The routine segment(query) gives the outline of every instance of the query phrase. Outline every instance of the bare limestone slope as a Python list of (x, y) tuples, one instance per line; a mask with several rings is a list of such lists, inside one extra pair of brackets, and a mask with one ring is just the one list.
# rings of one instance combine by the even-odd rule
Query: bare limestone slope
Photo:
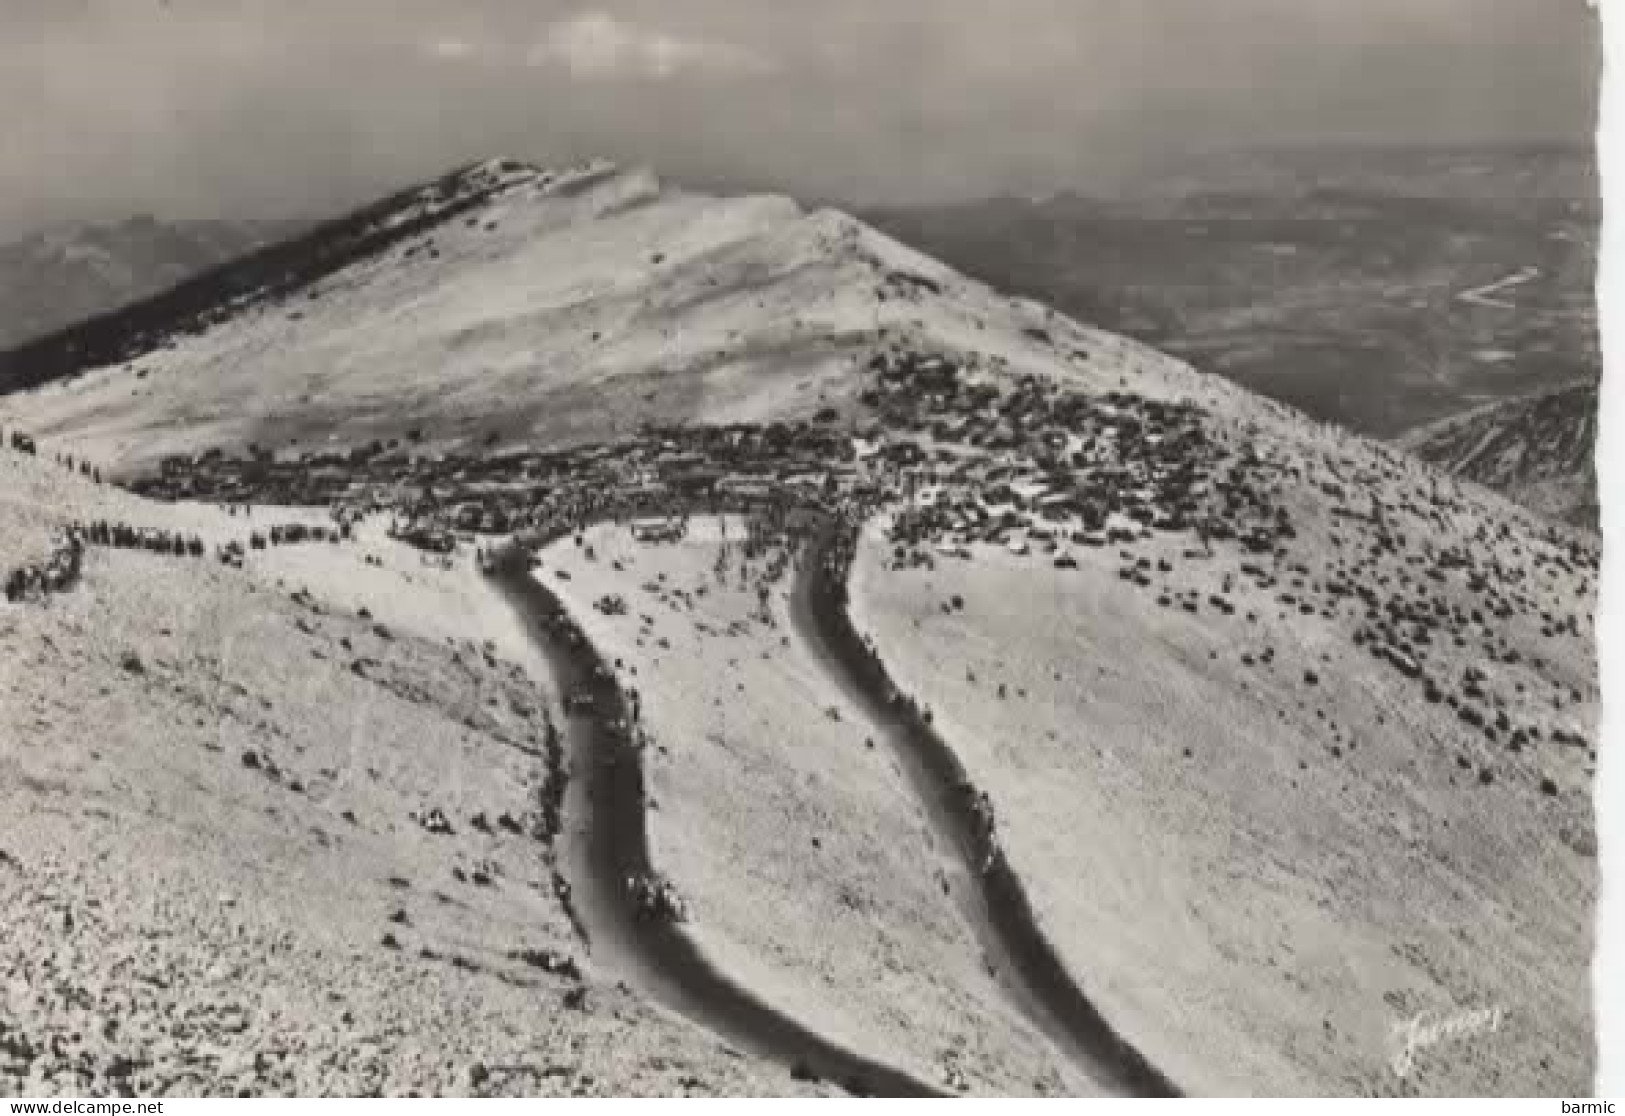
[[(1047, 521), (1037, 510), (1049, 476), (1017, 466), (1003, 501), (953, 478), (951, 462), (926, 466), (914, 500), (868, 525), (853, 574), (854, 619), (991, 797), (1010, 859), (1031, 883), (1041, 918), (1107, 1013), (1160, 1066), (1196, 1092), (1516, 1093), (1586, 1091), (1593, 1063), (1588, 980), (1597, 881), (1591, 807), (1598, 693), (1592, 632), (1596, 569), (1592, 545), (1490, 495), (1360, 440), (1214, 423), (1210, 434), (1251, 466), (1216, 473), (1214, 494), (1247, 500), (1262, 492), (1285, 530), (1267, 547), (1139, 530), (1119, 511), (1107, 518), (1115, 543)], [(1500, 1031), (1421, 1052), (1406, 1077), (1393, 1072), (1397, 1026), (1499, 1007), (1509, 1014)], [(1102, 445), (1100, 427), (1075, 430), (1086, 445)], [(1155, 478), (1155, 465), (1117, 491)]]
[[(399, 583), (359, 616), (343, 591), (367, 592), (359, 543), (307, 549), (309, 579), (281, 581), (273, 553), (239, 571), (202, 559), (92, 546), (77, 587), (0, 606), (0, 894), (7, 916), (0, 980), (0, 1090), (13, 1095), (657, 1094), (801, 1091), (778, 1069), (723, 1055), (708, 1036), (599, 979), (552, 890), (544, 826), (550, 696), (519, 664), (494, 654), (449, 587), (427, 588), (398, 616), (388, 607), (416, 563), (377, 547), (389, 567), (366, 572)], [(210, 509), (152, 506), (32, 459), (0, 450), (0, 532), (8, 565), (82, 513), (140, 526), (228, 533), (243, 526)]]
[[(1102, 388), (1156, 360), (1148, 350), (1072, 325), (1036, 305), (1005, 299), (834, 211), (806, 213), (786, 197), (711, 198), (665, 187), (652, 174), (598, 165), (558, 172), (497, 160), (410, 192), (129, 309), (0, 357), (0, 419), (109, 466), (153, 468), (164, 455), (254, 444), (288, 454), (419, 433), (426, 446), (448, 448), (592, 441), (632, 434), (643, 420), (749, 421), (812, 416), (825, 407), (854, 411), (854, 373), (881, 337), (921, 336), (998, 359), (1014, 371), (1068, 375)], [(1163, 389), (1207, 391), (1193, 382)]]

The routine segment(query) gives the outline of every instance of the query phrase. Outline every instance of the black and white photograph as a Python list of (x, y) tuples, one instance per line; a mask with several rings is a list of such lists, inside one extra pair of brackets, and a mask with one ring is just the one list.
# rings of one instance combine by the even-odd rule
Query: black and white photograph
[(1602, 610), (1602, 446), (1604, 13), (1580, 0), (0, 0), (0, 1098), (125, 1101), (139, 1115), (194, 1098), (1548, 1098), (1544, 1111), (1611, 1113), (1625, 1012), (1607, 1013), (1602, 875), (1624, 821), (1602, 805)]

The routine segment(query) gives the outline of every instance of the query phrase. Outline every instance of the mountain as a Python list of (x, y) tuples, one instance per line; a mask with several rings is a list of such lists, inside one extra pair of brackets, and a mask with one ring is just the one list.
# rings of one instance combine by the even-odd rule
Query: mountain
[(1509, 494), (1522, 503), (1597, 531), (1600, 512), (1594, 461), (1599, 410), (1598, 387), (1593, 383), (1583, 383), (1523, 398), (1487, 405), (1409, 432), (1399, 442), (1405, 449), (1458, 475)]
[(1309, 151), (1195, 157), (1136, 184), (1136, 191), (1103, 199), (1064, 195), (1038, 202), (1017, 199), (865, 213), (877, 227), (973, 276), (1158, 347), (1328, 422), (1386, 439), (1494, 400), (1509, 399), (1600, 376), (1601, 362), (1593, 290), (1600, 220), (1594, 157), (1585, 151)]
[(115, 223), (59, 226), (0, 246), (0, 346), (16, 345), (163, 290), (287, 233), (292, 225), (272, 222), (168, 221), (142, 216)]
[[(242, 986), (298, 1009), (226, 1044), (225, 1063), (333, 1067), (337, 1088), (503, 1091), (813, 1091), (1075, 1095), (1583, 1093), (1595, 1066), (1589, 974), (1596, 898), (1596, 540), (1407, 455), (961, 274), (847, 215), (775, 197), (705, 197), (605, 163), (558, 170), (499, 160), (463, 168), (0, 359), (0, 428), (21, 438), (0, 503), (7, 695), (1, 844), (29, 868), (6, 897), (37, 912), (29, 952), (71, 971), (74, 945), (48, 938), (67, 905), (112, 943), (159, 933), (181, 988), (216, 942), (245, 926)], [(83, 997), (74, 985), (30, 1017), (33, 1060), (66, 1074)], [(96, 1066), (187, 1063), (139, 1029)], [(169, 910), (140, 908), (138, 882), (177, 866), (195, 873)], [(457, 1046), (444, 1057), (413, 1044), (439, 996)], [(103, 529), (103, 518), (184, 533), (182, 539)], [(164, 1015), (135, 1002), (138, 1029)]]
[[(783, 197), (712, 198), (669, 188), (648, 172), (596, 165), (559, 171), (497, 161), (470, 167), (205, 273), (174, 289), (0, 355), (0, 387), (13, 393), (6, 407), (39, 436), (64, 435), (84, 452), (113, 467), (153, 466), (164, 455), (226, 445), (358, 445), (411, 433), (425, 446), (490, 448), (604, 439), (631, 434), (644, 422), (811, 417), (826, 408), (848, 413), (857, 404), (853, 372), (881, 337), (927, 329), (946, 336), (989, 335), (1013, 345), (1012, 364), (1049, 361), (1055, 343), (1044, 336), (1054, 312), (1000, 296), (832, 210), (809, 212)], [(1077, 331), (1074, 348), (1116, 343)]]

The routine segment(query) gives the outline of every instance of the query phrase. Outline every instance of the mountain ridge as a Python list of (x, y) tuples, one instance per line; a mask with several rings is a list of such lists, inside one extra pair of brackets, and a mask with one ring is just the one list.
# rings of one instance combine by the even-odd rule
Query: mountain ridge
[[(564, 173), (501, 159), (473, 164), (216, 269), (168, 292), (0, 355), (1, 406), (42, 437), (71, 427), (99, 443), (81, 448), (108, 465), (152, 467), (165, 452), (200, 452), (217, 443), (291, 444), (292, 439), (328, 438), (354, 445), (429, 425), (428, 444), (497, 446), (624, 436), (645, 420), (704, 414), (720, 422), (788, 409), (801, 416), (855, 405), (849, 376), (884, 339), (929, 333), (937, 343), (973, 350), (982, 334), (1000, 338), (995, 363), (1064, 364), (1085, 379), (1104, 374), (1076, 355), (1098, 349), (1135, 364), (1130, 344), (1071, 323), (1036, 303), (1006, 298), (835, 210), (807, 211), (781, 195), (714, 198), (666, 188), (651, 172), (596, 163)], [(394, 397), (387, 421), (376, 404), (385, 392)], [(1223, 387), (1189, 371), (1185, 377), (1217, 392)]]
[(1600, 510), (1594, 459), (1600, 406), (1599, 387), (1595, 383), (1581, 382), (1510, 400), (1495, 401), (1408, 432), (1399, 439), (1399, 446), (1466, 479), (1507, 493), (1530, 506), (1595, 532), (1600, 528)]

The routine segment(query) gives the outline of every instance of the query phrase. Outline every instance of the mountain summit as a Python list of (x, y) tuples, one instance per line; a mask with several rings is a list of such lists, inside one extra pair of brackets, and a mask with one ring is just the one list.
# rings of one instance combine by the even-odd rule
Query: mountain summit
[(650, 172), (598, 163), (560, 170), (494, 159), (463, 169), (191, 279), (173, 290), (0, 356), (0, 385), (15, 393), (6, 404), (25, 426), (47, 436), (59, 432), (89, 454), (113, 466), (151, 466), (159, 456), (227, 444), (362, 443), (415, 430), (439, 447), (524, 445), (604, 439), (631, 433), (644, 421), (738, 421), (810, 417), (827, 408), (849, 413), (855, 402), (854, 371), (885, 338), (922, 337), (1035, 373), (1057, 369), (1101, 387), (1117, 382), (1116, 363), (1090, 364), (1081, 355), (1132, 348), (1066, 322), (1035, 304), (1008, 300), (832, 209), (808, 213), (784, 196), (718, 198), (672, 189)]

